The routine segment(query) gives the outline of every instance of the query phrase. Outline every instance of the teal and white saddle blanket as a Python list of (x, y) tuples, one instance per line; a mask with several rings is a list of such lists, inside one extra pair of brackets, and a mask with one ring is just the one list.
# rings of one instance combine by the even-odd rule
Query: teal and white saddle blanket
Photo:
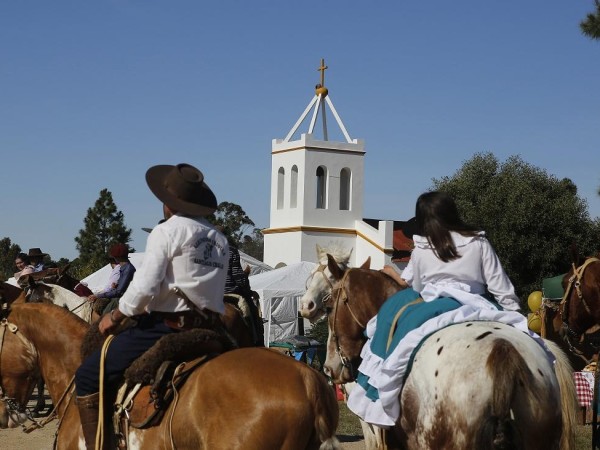
[(349, 395), (348, 402), (349, 408), (366, 422), (385, 428), (394, 425), (400, 414), (399, 396), (414, 353), (424, 339), (436, 331), (453, 324), (468, 321), (496, 321), (511, 325), (535, 337), (536, 335), (528, 329), (525, 317), (516, 311), (502, 311), (494, 302), (486, 302), (490, 307), (483, 309), (472, 304), (466, 305), (453, 298), (441, 297), (429, 302), (423, 302), (417, 292), (409, 288), (397, 293), (386, 301), (377, 315), (368, 322), (366, 332), (368, 339), (361, 352), (362, 361), (356, 386)]

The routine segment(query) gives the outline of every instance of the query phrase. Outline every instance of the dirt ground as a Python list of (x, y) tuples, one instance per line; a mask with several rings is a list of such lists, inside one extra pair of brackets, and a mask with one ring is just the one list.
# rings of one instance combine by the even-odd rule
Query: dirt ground
[[(25, 434), (19, 428), (8, 430), (0, 430), (0, 447), (4, 450), (50, 450), (52, 448), (56, 426), (54, 421), (44, 428), (34, 431), (29, 434)], [(361, 439), (356, 441), (357, 437), (348, 437), (340, 436), (341, 445), (343, 450), (365, 450), (364, 441)], [(350, 439), (353, 441), (345, 441)]]

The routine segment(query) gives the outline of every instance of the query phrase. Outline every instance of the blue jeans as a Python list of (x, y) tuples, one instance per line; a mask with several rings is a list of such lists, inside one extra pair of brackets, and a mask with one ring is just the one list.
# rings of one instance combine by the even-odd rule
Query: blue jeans
[[(135, 360), (156, 343), (162, 336), (179, 332), (163, 324), (163, 320), (149, 315), (145, 315), (140, 317), (136, 325), (115, 336), (108, 348), (105, 360), (104, 377), (104, 383), (106, 388), (111, 391), (117, 389), (119, 384), (123, 379), (124, 372)], [(99, 392), (100, 357), (101, 349), (96, 351), (86, 358), (76, 372), (75, 377), (76, 391), (78, 396), (85, 396)]]

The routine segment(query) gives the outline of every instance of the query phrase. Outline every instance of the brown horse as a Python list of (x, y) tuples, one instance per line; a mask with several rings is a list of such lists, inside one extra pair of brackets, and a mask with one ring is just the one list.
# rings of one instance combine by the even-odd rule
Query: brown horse
[[(224, 449), (334, 449), (339, 447), (335, 434), (338, 418), (337, 403), (333, 392), (322, 375), (306, 365), (267, 349), (248, 348), (230, 351), (214, 358), (194, 371), (178, 393), (179, 401), (170, 405), (159, 425), (143, 430), (130, 428), (129, 439), (131, 448)], [(9, 323), (18, 328), (25, 340), (13, 336), (5, 340), (6, 352), (15, 355), (23, 354), (26, 341), (39, 355), (39, 367), (46, 381), (60, 420), (57, 441), (57, 449), (79, 449), (82, 436), (78, 413), (70, 381), (81, 360), (78, 348), (89, 325), (58, 306), (45, 304), (14, 304), (7, 319)], [(5, 388), (5, 395), (23, 403), (26, 398), (26, 379), (6, 369), (7, 365), (1, 360), (0, 381)], [(9, 423), (5, 412), (0, 421), (0, 427)]]
[[(397, 398), (400, 405), (398, 418), (387, 437), (389, 448), (428, 449), (488, 448), (555, 449), (572, 447), (576, 417), (575, 390), (570, 368), (564, 354), (553, 343), (548, 343), (557, 360), (554, 367), (541, 347), (525, 334), (510, 326), (497, 322), (465, 322), (446, 327), (430, 335), (416, 351), (411, 369)], [(330, 333), (325, 367), (335, 383), (342, 383), (354, 380), (361, 360), (360, 353), (365, 342), (365, 327), (391, 293), (397, 292), (398, 286), (383, 273), (362, 268), (344, 269), (330, 255), (327, 267), (328, 284), (320, 282), (323, 277), (313, 276), (307, 293), (315, 283), (326, 287), (330, 282), (329, 293), (320, 292), (314, 297), (324, 299)], [(313, 300), (313, 312), (319, 308), (319, 302)]]
[(598, 337), (600, 326), (600, 254), (595, 257), (586, 258), (581, 264), (577, 257), (573, 255), (572, 267), (563, 279), (564, 296), (560, 304), (560, 314), (563, 324), (563, 335), (572, 348), (580, 346), (586, 342), (594, 346), (597, 354), (600, 344)]
[(542, 322), (541, 335), (542, 337), (555, 343), (565, 352), (574, 371), (580, 371), (597, 358), (598, 350), (598, 339), (600, 336), (600, 331), (591, 330), (591, 333), (584, 333), (584, 338), (578, 340), (569, 338), (566, 332), (566, 327), (562, 318), (560, 300), (555, 302), (544, 300), (540, 308), (540, 317)]

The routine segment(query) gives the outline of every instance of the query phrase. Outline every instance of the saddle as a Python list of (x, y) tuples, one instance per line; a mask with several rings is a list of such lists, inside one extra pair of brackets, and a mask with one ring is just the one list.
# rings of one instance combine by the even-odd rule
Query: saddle
[(261, 313), (261, 309), (257, 299), (250, 297), (246, 297), (242, 295), (231, 293), (226, 293), (224, 296), (224, 302), (232, 305), (239, 311), (245, 324), (252, 332), (254, 342), (258, 345), (263, 345), (264, 337), (264, 332), (263, 325), (264, 321)]
[(165, 412), (185, 382), (194, 370), (217, 355), (219, 353), (211, 353), (197, 358), (188, 362), (176, 363), (172, 361), (164, 361), (159, 368), (151, 385), (144, 385), (138, 383), (132, 386), (126, 381), (121, 387), (118, 392), (113, 415), (113, 425), (119, 449), (126, 449), (128, 445), (128, 436), (130, 427), (141, 429), (148, 428), (159, 424)]
[[(233, 348), (232, 343), (228, 337), (217, 331), (203, 328), (196, 328), (163, 336), (154, 345), (131, 364), (124, 374), (124, 382), (119, 389), (115, 403), (112, 423), (117, 440), (118, 448), (127, 449), (127, 439), (129, 427), (144, 428), (158, 425), (172, 401), (178, 397), (178, 392), (194, 370), (217, 355)], [(103, 343), (97, 327), (91, 327), (85, 338), (81, 351), (84, 356)]]

